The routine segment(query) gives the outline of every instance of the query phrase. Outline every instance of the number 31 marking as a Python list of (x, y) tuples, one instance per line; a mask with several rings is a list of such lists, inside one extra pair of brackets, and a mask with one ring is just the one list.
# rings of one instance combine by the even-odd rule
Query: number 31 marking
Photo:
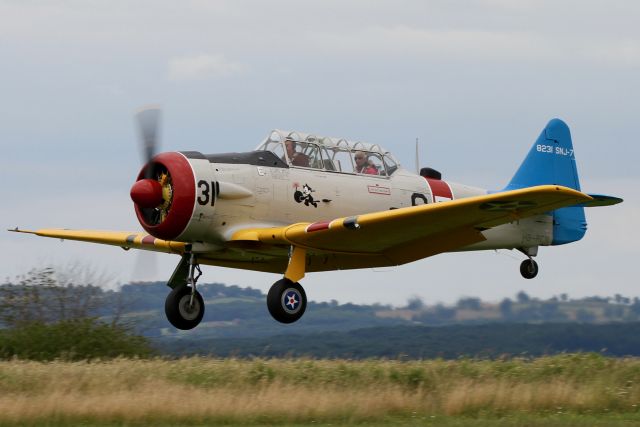
[(200, 180), (198, 183), (198, 188), (201, 192), (201, 195), (196, 199), (200, 205), (207, 205), (210, 203), (211, 206), (214, 206), (215, 202), (215, 182), (208, 182), (204, 180)]

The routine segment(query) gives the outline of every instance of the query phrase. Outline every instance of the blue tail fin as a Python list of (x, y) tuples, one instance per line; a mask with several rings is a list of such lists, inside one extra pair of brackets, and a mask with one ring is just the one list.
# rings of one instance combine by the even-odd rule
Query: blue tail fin
[[(568, 127), (562, 120), (552, 119), (543, 130), (505, 190), (519, 189), (532, 186), (549, 184), (560, 185), (579, 190), (580, 186), (570, 132)], [(574, 206), (560, 209), (553, 211), (554, 220), (553, 235), (553, 245), (558, 245), (580, 240), (585, 234), (587, 225), (583, 207)]]

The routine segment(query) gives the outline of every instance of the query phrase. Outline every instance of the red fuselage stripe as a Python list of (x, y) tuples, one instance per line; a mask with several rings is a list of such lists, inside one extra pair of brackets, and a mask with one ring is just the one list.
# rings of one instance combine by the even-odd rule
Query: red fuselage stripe
[(441, 197), (446, 198), (453, 199), (453, 195), (449, 186), (445, 181), (432, 179), (428, 178), (425, 178), (427, 182), (431, 189), (433, 197), (435, 203), (435, 197)]

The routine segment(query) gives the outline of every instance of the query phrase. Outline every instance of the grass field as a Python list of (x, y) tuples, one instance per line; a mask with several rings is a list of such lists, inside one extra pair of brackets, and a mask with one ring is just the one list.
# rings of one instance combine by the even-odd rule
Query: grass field
[(294, 359), (261, 359), (251, 360), (192, 358), (176, 360), (118, 360), (102, 362), (52, 362), (0, 361), (0, 425), (149, 425), (160, 426), (195, 425), (407, 425), (478, 426), (545, 425), (640, 425), (640, 359), (614, 359), (592, 354), (576, 354), (530, 359), (444, 361), (440, 360), (412, 361), (377, 360), (361, 361)]

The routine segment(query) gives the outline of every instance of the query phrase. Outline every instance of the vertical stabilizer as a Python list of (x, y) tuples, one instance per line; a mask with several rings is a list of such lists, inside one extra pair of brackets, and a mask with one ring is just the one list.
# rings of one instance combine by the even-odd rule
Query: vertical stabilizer
[[(543, 130), (517, 171), (505, 189), (510, 190), (548, 184), (560, 185), (578, 190), (580, 187), (571, 135), (568, 126), (561, 119), (552, 119)], [(553, 211), (554, 220), (553, 239), (553, 245), (558, 245), (580, 240), (586, 232), (586, 222), (583, 207), (569, 207)]]
[(580, 190), (580, 186), (577, 171), (572, 141), (568, 126), (562, 120), (554, 119), (549, 122), (536, 141), (509, 184), (505, 189), (507, 190), (523, 188), (537, 185), (554, 184)]

